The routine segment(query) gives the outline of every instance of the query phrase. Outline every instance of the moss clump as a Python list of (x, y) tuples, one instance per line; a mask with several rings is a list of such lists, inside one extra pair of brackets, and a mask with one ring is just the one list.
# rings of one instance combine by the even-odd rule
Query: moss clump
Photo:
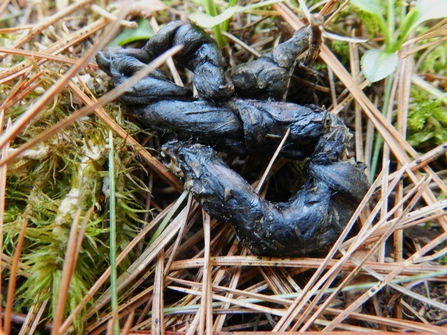
[(439, 145), (447, 141), (447, 108), (445, 107), (440, 99), (436, 100), (431, 99), (426, 93), (413, 89), (411, 95), (413, 102), (408, 117), (408, 142), (414, 147)]
[(447, 44), (445, 43), (437, 46), (427, 54), (421, 65), (420, 70), (423, 73), (428, 73), (435, 74), (441, 76), (447, 74)]
[[(52, 138), (25, 152), (13, 163), (8, 167), (5, 222), (4, 227), (4, 253), (10, 256), (14, 254), (18, 236), (23, 225), (27, 224), (27, 228), (21, 262), (28, 269), (17, 281), (17, 311), (21, 311), (40, 301), (50, 299), (50, 307), (46, 312), (46, 317), (51, 318), (56, 306), (63, 268), (71, 226), (77, 211), (81, 210), (83, 215), (93, 206), (95, 210), (89, 221), (70, 286), (66, 313), (71, 313), (82, 300), (94, 282), (109, 265), (108, 204), (108, 157), (109, 145), (107, 141), (109, 128), (94, 116), (78, 119), (76, 124), (58, 133)], [(122, 138), (115, 138), (115, 157), (117, 208), (117, 228), (120, 233), (117, 237), (118, 253), (129, 243), (143, 223), (139, 216), (144, 209), (144, 205), (134, 194), (147, 191), (142, 181), (135, 177), (134, 171), (141, 168), (132, 147), (128, 146)], [(50, 106), (34, 119), (23, 134), (11, 145), (13, 150), (55, 124), (74, 111), (75, 105), (66, 91)], [(118, 108), (111, 108), (110, 113), (118, 123), (132, 134), (139, 131), (135, 125), (123, 121)], [(15, 118), (22, 106), (8, 108), (8, 117)], [(81, 315), (74, 321), (79, 332), (82, 328)], [(119, 265), (126, 268), (132, 260), (128, 258)], [(131, 254), (130, 258), (137, 257)]]

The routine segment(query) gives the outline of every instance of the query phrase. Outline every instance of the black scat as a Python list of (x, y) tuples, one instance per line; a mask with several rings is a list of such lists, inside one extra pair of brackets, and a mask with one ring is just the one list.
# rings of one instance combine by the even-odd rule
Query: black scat
[[(148, 63), (164, 52), (176, 45), (183, 45), (183, 49), (173, 58), (182, 66), (194, 72), (194, 82), (199, 93), (202, 98), (214, 100), (217, 99), (225, 99), (231, 97), (234, 93), (234, 88), (230, 78), (224, 70), (225, 62), (223, 55), (214, 40), (210, 37), (200, 28), (188, 22), (179, 21), (175, 21), (168, 24), (152, 37), (141, 50), (135, 49), (130, 49), (114, 48), (109, 51), (102, 51), (97, 54), (97, 62), (101, 69), (112, 77), (111, 69), (113, 68), (112, 59), (114, 55), (119, 55), (120, 58), (124, 59), (128, 57), (146, 64)], [(119, 73), (134, 74), (136, 68), (129, 66), (128, 69), (121, 67)], [(122, 100), (128, 102), (135, 104), (130, 97), (126, 98)], [(128, 63), (133, 64), (131, 59)]]
[(147, 55), (147, 63), (154, 59), (173, 46), (173, 41), (176, 33), (179, 27), (186, 24), (185, 22), (181, 21), (174, 21), (167, 24), (161, 29), (153, 36), (149, 40), (146, 44), (142, 49)]
[(194, 69), (199, 65), (205, 63), (209, 63), (214, 65), (218, 67), (225, 68), (226, 66), (226, 62), (219, 48), (216, 48), (216, 45), (213, 43), (205, 43), (200, 46), (194, 53), (185, 58), (185, 62), (189, 68)]
[(231, 79), (235, 86), (236, 94), (241, 98), (249, 98), (265, 100), (271, 98), (277, 100), (281, 100), (286, 88), (286, 84), (283, 79), (288, 75), (288, 70), (278, 67), (267, 59), (263, 58), (258, 59), (258, 60), (238, 66), (234, 71), (231, 71)]
[(327, 112), (319, 108), (311, 108), (289, 103), (251, 100), (232, 99), (225, 103), (215, 104), (204, 101), (189, 102), (173, 100), (165, 100), (141, 106), (134, 106), (132, 110), (137, 114), (145, 125), (156, 130), (175, 133), (180, 140), (194, 139), (200, 143), (212, 145), (218, 150), (236, 154), (249, 155), (255, 155), (270, 154), (275, 151), (287, 130), (291, 130), (285, 145), (279, 154), (296, 159), (303, 159), (312, 153), (318, 140), (323, 134)]
[[(146, 52), (141, 49), (124, 49), (120, 47), (113, 47), (105, 51), (100, 51), (96, 56), (96, 61), (99, 67), (110, 76), (113, 78), (112, 70), (123, 75), (131, 75), (140, 69), (143, 64), (144, 67), (148, 58)], [(128, 60), (128, 64), (124, 63)]]
[(230, 97), (233, 93), (234, 89), (233, 85), (231, 81), (222, 68), (215, 65), (209, 62), (205, 62), (196, 66), (194, 73), (194, 84), (197, 90), (201, 96), (211, 100), (222, 100)]
[[(364, 165), (342, 160), (351, 135), (342, 121), (321, 108), (274, 101), (283, 99), (289, 87), (291, 75), (300, 55), (309, 48), (313, 30), (307, 27), (296, 32), (294, 36), (257, 60), (239, 66), (231, 71), (231, 78), (225, 71), (225, 61), (219, 48), (203, 30), (189, 23), (177, 21), (164, 26), (142, 49), (117, 49), (101, 52), (97, 56), (98, 65), (112, 78), (115, 85), (119, 85), (156, 57), (174, 45), (182, 44), (186, 47), (174, 58), (178, 63), (194, 72), (194, 83), (202, 100), (193, 99), (191, 91), (173, 83), (157, 71), (138, 83), (120, 98), (141, 120), (149, 128), (174, 134), (177, 138), (190, 141), (167, 145), (162, 151), (166, 165), (185, 180), (185, 185), (209, 214), (223, 221), (233, 223), (240, 241), (256, 254), (279, 256), (298, 256), (324, 249), (337, 238), (366, 192), (368, 183), (363, 173)], [(193, 143), (198, 142), (211, 145), (215, 149), (241, 155), (256, 155), (274, 152), (288, 128), (291, 132), (280, 154), (295, 159), (306, 159), (306, 181), (300, 190), (287, 202), (273, 203), (260, 198), (247, 182), (223, 163), (210, 147)], [(309, 59), (315, 58), (319, 50), (313, 46)]]
[[(311, 157), (309, 161), (309, 177), (306, 183), (290, 201), (283, 203), (272, 203), (259, 197), (250, 185), (239, 175), (228, 167), (215, 153), (210, 147), (197, 144), (179, 143), (165, 145), (163, 151), (165, 158), (165, 163), (172, 159), (176, 161), (183, 173), (185, 185), (208, 213), (219, 220), (232, 223), (242, 244), (248, 247), (253, 253), (258, 254), (276, 256), (299, 256), (324, 249), (337, 238), (360, 201), (360, 197), (352, 196), (336, 184), (327, 183), (324, 176), (319, 174), (321, 169), (313, 169)], [(357, 166), (345, 161), (346, 168), (339, 170), (347, 179), (350, 173), (359, 170)], [(356, 186), (364, 193), (369, 185), (363, 180)], [(349, 200), (349, 206), (344, 206), (345, 200)]]
[(214, 40), (199, 27), (188, 22), (176, 21), (168, 24), (159, 31), (155, 36), (151, 38), (143, 49), (150, 55), (149, 61), (176, 45), (183, 45), (183, 49), (173, 58), (181, 65), (194, 72), (194, 83), (201, 97), (209, 99), (224, 99), (230, 97), (234, 92), (234, 87), (229, 77), (224, 70), (226, 63), (224, 58), (220, 50)]
[(291, 76), (297, 62), (298, 56), (308, 49), (311, 32), (310, 27), (304, 27), (296, 32), (290, 39), (277, 46), (272, 52), (264, 54), (258, 59), (248, 63), (240, 65), (231, 70), (230, 74), (237, 94), (240, 98), (271, 99), (280, 101), (284, 100), (289, 84)]
[(281, 151), (281, 155), (296, 159), (302, 159), (309, 156), (313, 152), (316, 142), (323, 133), (325, 126), (325, 122), (327, 115), (327, 111), (319, 108), (301, 106), (296, 104), (281, 102), (250, 100), (235, 99), (228, 102), (228, 106), (238, 114), (243, 123), (245, 142), (248, 155), (258, 155), (274, 152), (288, 129), (290, 129), (290, 133), (284, 146)]
[[(158, 70), (153, 72), (150, 76), (144, 78), (135, 85), (127, 90), (120, 98), (123, 103), (127, 105), (146, 104), (154, 100), (169, 99), (192, 99), (192, 92), (188, 89), (175, 84)], [(122, 52), (119, 48), (117, 52), (109, 51), (100, 52), (96, 58), (99, 66), (113, 79), (114, 86), (117, 86), (125, 82), (132, 75), (143, 68), (146, 64), (136, 58), (132, 57), (127, 54)]]
[(270, 59), (278, 66), (289, 70), (293, 70), (293, 67), (296, 65), (298, 57), (306, 51), (307, 51), (309, 47), (309, 43), (311, 36), (311, 29), (308, 27), (303, 27), (294, 33), (294, 35), (289, 39), (275, 47), (271, 53), (267, 54)]
[[(190, 23), (186, 22), (178, 28), (174, 36), (173, 40), (172, 45), (183, 45), (183, 49), (174, 57), (183, 64), (187, 64), (189, 58), (193, 55), (199, 50), (201, 46), (207, 44), (214, 49), (219, 50), (217, 47), (215, 49), (216, 42), (201, 28)], [(221, 63), (216, 65), (224, 66), (225, 64), (223, 56), (219, 53), (220, 57), (211, 61), (215, 62), (219, 62)]]
[(232, 111), (227, 108), (209, 104), (207, 101), (197, 101), (189, 102), (173, 100), (164, 100), (153, 103), (150, 103), (144, 106), (133, 106), (133, 112), (138, 115), (142, 123), (152, 129), (162, 132), (174, 133), (180, 139), (188, 140), (190, 139), (215, 146), (217, 150), (224, 150), (238, 154), (245, 154), (245, 148), (242, 124), (238, 117)]

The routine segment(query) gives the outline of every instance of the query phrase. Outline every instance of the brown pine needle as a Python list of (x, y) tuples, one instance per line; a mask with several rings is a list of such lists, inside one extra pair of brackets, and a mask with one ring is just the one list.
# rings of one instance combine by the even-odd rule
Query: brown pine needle
[(11, 267), (7, 294), (6, 305), (4, 315), (4, 330), (5, 334), (10, 334), (11, 330), (11, 316), (12, 314), (15, 295), (15, 291), (17, 282), (17, 273), (19, 261), (22, 251), (23, 245), (25, 238), (25, 234), (28, 224), (28, 220), (24, 220), (22, 225), (19, 237), (18, 238), (14, 254), (13, 262)]

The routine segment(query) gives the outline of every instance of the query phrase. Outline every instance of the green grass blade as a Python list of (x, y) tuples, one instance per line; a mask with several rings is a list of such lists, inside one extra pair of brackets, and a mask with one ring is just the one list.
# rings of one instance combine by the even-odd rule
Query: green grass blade
[(110, 235), (110, 257), (111, 273), (110, 277), (111, 287), (111, 300), (112, 314), (115, 315), (116, 319), (114, 327), (114, 334), (119, 335), (118, 305), (118, 300), (117, 275), (116, 252), (116, 208), (115, 185), (115, 173), (114, 158), (113, 135), (111, 129), (109, 132), (109, 213)]

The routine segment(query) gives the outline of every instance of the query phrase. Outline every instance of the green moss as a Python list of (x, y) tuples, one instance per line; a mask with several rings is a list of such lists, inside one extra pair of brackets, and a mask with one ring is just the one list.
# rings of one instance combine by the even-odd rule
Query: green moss
[(419, 70), (423, 73), (430, 73), (440, 75), (447, 75), (447, 42), (439, 45), (429, 52), (423, 61)]
[(377, 36), (381, 34), (381, 29), (379, 24), (377, 20), (374, 16), (367, 12), (361, 10), (351, 5), (350, 7), (350, 11), (356, 13), (366, 30), (369, 36), (373, 36), (371, 37)]
[[(81, 118), (72, 126), (60, 132), (55, 136), (22, 154), (18, 160), (8, 166), (5, 224), (4, 225), (4, 253), (12, 257), (21, 228), (26, 222), (28, 226), (21, 261), (30, 268), (26, 274), (22, 274), (18, 280), (17, 293), (17, 301), (22, 302), (16, 309), (28, 308), (35, 303), (49, 298), (51, 302), (45, 316), (51, 319), (56, 305), (70, 230), (76, 212), (80, 209), (84, 215), (90, 207), (94, 207), (95, 211), (88, 224), (69, 291), (67, 315), (80, 303), (90, 287), (109, 265), (108, 252), (109, 238), (107, 194), (108, 146), (106, 139), (110, 129), (95, 116)], [(128, 146), (122, 138), (114, 138), (114, 145), (117, 149), (115, 153), (116, 184), (119, 197), (117, 203), (117, 228), (120, 233), (117, 237), (118, 253), (124, 249), (140, 228), (143, 223), (140, 218), (144, 208), (136, 196), (136, 192), (147, 192), (143, 182), (135, 176), (135, 171), (142, 169), (132, 147)], [(12, 146), (13, 150), (55, 124), (73, 112), (72, 96), (65, 92), (33, 120)], [(120, 111), (116, 106), (109, 110), (112, 117), (126, 130), (132, 135), (141, 131), (135, 124), (124, 121)], [(7, 117), (17, 118), (28, 105), (24, 104), (9, 108)], [(137, 255), (132, 254), (120, 266), (121, 272)], [(79, 315), (75, 321), (79, 332), (82, 332), (82, 319)], [(32, 101), (36, 98), (35, 93), (31, 93), (23, 101)]]
[(447, 108), (443, 105), (441, 100), (433, 100), (425, 93), (412, 89), (411, 96), (413, 100), (408, 116), (408, 142), (414, 147), (435, 145), (439, 145), (447, 141)]
[(331, 50), (336, 53), (339, 57), (342, 63), (345, 64), (349, 63), (350, 55), (349, 45), (347, 42), (338, 40), (331, 40)]

